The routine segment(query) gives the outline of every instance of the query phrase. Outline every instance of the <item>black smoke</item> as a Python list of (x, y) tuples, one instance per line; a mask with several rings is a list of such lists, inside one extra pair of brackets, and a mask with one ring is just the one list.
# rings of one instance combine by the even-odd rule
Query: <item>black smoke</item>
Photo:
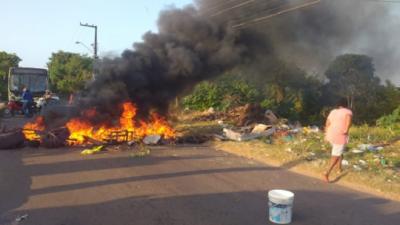
[(250, 23), (255, 19), (261, 18), (292, 7), (315, 1), (313, 0), (197, 0), (197, 4), (203, 14), (209, 16), (218, 21), (236, 24), (244, 24), (240, 29), (251, 30), (258, 30), (264, 33), (265, 39), (274, 49), (275, 56), (288, 62), (293, 61), (306, 70), (322, 74), (332, 60), (340, 54), (349, 53), (365, 54), (372, 57), (376, 66), (378, 76), (387, 79), (389, 78), (400, 83), (399, 67), (397, 62), (400, 57), (400, 28), (399, 17), (393, 14), (393, 7), (400, 5), (389, 1), (371, 0), (323, 0), (319, 3), (305, 8), (254, 23)]
[(117, 58), (103, 58), (99, 64), (99, 74), (83, 93), (78, 105), (83, 109), (96, 107), (103, 115), (112, 116), (120, 114), (118, 105), (125, 101), (132, 101), (138, 106), (140, 115), (145, 117), (153, 110), (165, 115), (172, 100), (178, 96), (190, 90), (199, 82), (219, 75), (236, 67), (251, 65), (253, 71), (262, 70), (267, 62), (272, 62), (276, 59), (295, 62), (307, 71), (314, 71), (322, 74), (329, 64), (338, 54), (349, 53), (366, 54), (374, 58), (378, 74), (385, 77), (395, 76), (398, 68), (396, 61), (400, 55), (398, 49), (398, 24), (394, 21), (389, 9), (385, 4), (362, 0), (323, 0), (317, 4), (306, 8), (253, 23), (256, 19), (273, 14), (291, 7), (300, 5), (315, 0), (197, 0), (194, 6), (189, 6), (182, 9), (172, 8), (162, 11), (158, 21), (158, 33), (149, 32), (144, 35), (142, 42), (134, 43), (131, 49), (125, 51)]
[(119, 114), (118, 105), (125, 101), (133, 101), (138, 107), (139, 113), (145, 117), (153, 110), (165, 115), (172, 100), (186, 91), (190, 91), (193, 86), (199, 82), (219, 75), (250, 59), (252, 51), (251, 47), (254, 42), (250, 40), (252, 36), (231, 28), (225, 24), (221, 24), (201, 15), (194, 7), (189, 6), (182, 9), (172, 8), (161, 12), (158, 22), (159, 31), (155, 33), (149, 32), (144, 35), (142, 43), (134, 43), (133, 49), (124, 51), (120, 57), (101, 59), (99, 74), (84, 92), (78, 105), (83, 108), (94, 108), (106, 115), (114, 115)]

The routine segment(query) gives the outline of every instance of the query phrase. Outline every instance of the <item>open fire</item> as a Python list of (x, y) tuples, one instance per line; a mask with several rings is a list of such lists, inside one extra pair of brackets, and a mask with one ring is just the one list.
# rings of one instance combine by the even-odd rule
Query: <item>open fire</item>
[[(121, 105), (122, 111), (118, 121), (114, 124), (106, 121), (100, 124), (92, 124), (89, 118), (97, 117), (97, 113), (96, 109), (85, 110), (82, 117), (73, 118), (68, 121), (65, 126), (69, 133), (69, 136), (65, 143), (70, 146), (77, 146), (89, 144), (95, 142), (103, 143), (111, 141), (118, 142), (122, 142), (139, 141), (149, 135), (158, 135), (167, 140), (175, 138), (175, 131), (164, 118), (155, 113), (151, 114), (147, 121), (136, 119), (137, 109), (134, 103), (130, 102), (126, 102)], [(26, 139), (32, 141), (40, 141), (41, 137), (40, 133), (44, 132), (46, 129), (43, 117), (38, 117), (34, 123), (27, 123), (24, 127), (24, 134)]]

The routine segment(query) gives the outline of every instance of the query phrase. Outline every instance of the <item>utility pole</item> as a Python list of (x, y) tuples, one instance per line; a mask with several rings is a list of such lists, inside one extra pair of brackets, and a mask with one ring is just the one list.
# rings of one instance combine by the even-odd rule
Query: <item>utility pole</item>
[(97, 33), (97, 25), (91, 25), (87, 23), (83, 24), (84, 23), (80, 23), (80, 26), (88, 27), (90, 28), (94, 28), (95, 32), (93, 47), (94, 49), (93, 53), (94, 51), (93, 59), (94, 57), (93, 66), (93, 80), (95, 79), (96, 73), (96, 67), (98, 56), (98, 50)]

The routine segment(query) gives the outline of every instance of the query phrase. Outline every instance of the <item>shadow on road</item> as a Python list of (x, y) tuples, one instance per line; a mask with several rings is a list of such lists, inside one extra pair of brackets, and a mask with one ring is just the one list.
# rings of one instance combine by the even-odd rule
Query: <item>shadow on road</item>
[(0, 165), (0, 224), (2, 224), (2, 216), (10, 210), (17, 208), (23, 204), (27, 201), (30, 194), (30, 188), (32, 181), (28, 170), (24, 166), (22, 160), (23, 152), (19, 151), (0, 151), (1, 162)]
[[(38, 224), (45, 225), (64, 224), (85, 225), (92, 224), (101, 225), (120, 224), (153, 225), (166, 224), (183, 225), (187, 224), (194, 225), (263, 225), (267, 224), (267, 209), (266, 192), (236, 192), (232, 193), (223, 193), (203, 194), (187, 196), (163, 197), (140, 196), (127, 198), (95, 204), (54, 208), (38, 209), (20, 212), (20, 214), (28, 214), (29, 218), (23, 224)], [(389, 213), (384, 213), (379, 210), (379, 206), (387, 203), (387, 201), (375, 198), (357, 199), (347, 194), (337, 194), (321, 192), (312, 192), (300, 190), (295, 191), (296, 196), (295, 200), (293, 224), (306, 225), (320, 224), (327, 225), (375, 225), (379, 224), (392, 225), (397, 225), (400, 217), (399, 209)]]
[[(216, 153), (199, 155), (196, 151), (181, 156), (171, 156), (171, 152), (165, 154), (161, 151), (148, 157), (137, 159), (128, 155), (108, 156), (97, 155), (92, 158), (83, 158), (77, 153), (58, 156), (57, 160), (65, 161), (54, 162), (46, 157), (53, 159), (51, 155), (45, 157), (48, 163), (35, 162), (25, 166), (21, 160), (25, 157), (31, 160), (35, 152), (0, 151), (0, 169), (0, 225), (8, 225), (15, 224), (15, 216), (29, 214), (28, 218), (20, 224), (27, 225), (110, 225), (114, 224), (157, 225), (161, 224), (192, 225), (267, 225), (267, 189), (279, 184), (285, 188), (293, 178), (295, 187), (294, 225), (375, 225), (379, 224), (397, 225), (400, 218), (400, 203), (372, 197), (360, 198), (361, 194), (346, 189), (328, 185), (318, 181), (313, 185), (314, 179), (299, 176), (280, 168), (246, 164), (247, 160), (232, 156), (225, 157)], [(83, 178), (81, 183), (58, 185), (57, 181), (52, 182), (54, 186), (46, 186), (31, 191), (32, 178), (49, 175), (61, 175), (61, 180), (66, 173), (90, 171), (98, 171), (111, 169), (130, 168), (153, 165), (162, 167), (143, 175), (132, 176), (136, 173), (128, 171), (129, 177), (106, 178), (88, 182)], [(158, 187), (150, 186), (139, 194), (136, 189), (128, 185), (134, 182), (141, 185), (147, 181), (157, 181)], [(52, 204), (45, 206), (30, 205), (29, 210), (18, 210), (31, 198), (42, 204), (49, 200)], [(163, 163), (178, 164), (182, 167), (173, 167), (174, 172), (164, 170)], [(83, 201), (79, 199), (89, 192), (92, 194)], [(67, 201), (73, 195), (75, 201)], [(47, 207), (55, 203), (59, 207)], [(204, 183), (208, 181), (217, 182), (213, 184)], [(318, 184), (324, 188), (313, 188)], [(243, 185), (237, 185), (246, 181), (250, 182)], [(53, 201), (54, 197), (62, 201)], [(249, 176), (257, 176), (252, 180)], [(122, 186), (125, 190), (119, 191)], [(192, 167), (192, 163), (197, 165)]]
[(114, 179), (110, 179), (99, 181), (83, 183), (67, 185), (59, 186), (54, 186), (47, 188), (35, 190), (30, 193), (33, 195), (37, 195), (41, 194), (61, 192), (75, 190), (80, 190), (86, 188), (96, 187), (126, 183), (153, 180), (165, 179), (181, 177), (188, 176), (205, 175), (212, 174), (223, 174), (243, 172), (260, 171), (264, 171), (269, 169), (265, 167), (253, 167), (251, 168), (235, 168), (217, 169), (189, 171), (178, 172), (174, 173), (156, 174), (144, 176), (122, 178)]

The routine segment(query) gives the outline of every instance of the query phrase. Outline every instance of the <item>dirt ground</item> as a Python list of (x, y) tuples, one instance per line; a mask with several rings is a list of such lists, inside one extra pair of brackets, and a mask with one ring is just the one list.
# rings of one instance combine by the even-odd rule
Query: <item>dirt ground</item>
[[(153, 148), (150, 155), (145, 157), (133, 157), (131, 151), (108, 153), (90, 156), (81, 156), (78, 150), (65, 149), (53, 150), (26, 149), (19, 151), (0, 151), (0, 224), (65, 225), (94, 224), (98, 225), (121, 224), (138, 224), (149, 225), (153, 224), (202, 225), (269, 224), (267, 217), (267, 192), (272, 189), (281, 188), (293, 191), (296, 195), (295, 200), (293, 224), (355, 225), (398, 224), (400, 217), (400, 203), (353, 191), (336, 185), (326, 184), (319, 180), (295, 174), (286, 170), (262, 164), (203, 146), (167, 146)], [(27, 218), (19, 223), (15, 221), (16, 217), (27, 214)]]

